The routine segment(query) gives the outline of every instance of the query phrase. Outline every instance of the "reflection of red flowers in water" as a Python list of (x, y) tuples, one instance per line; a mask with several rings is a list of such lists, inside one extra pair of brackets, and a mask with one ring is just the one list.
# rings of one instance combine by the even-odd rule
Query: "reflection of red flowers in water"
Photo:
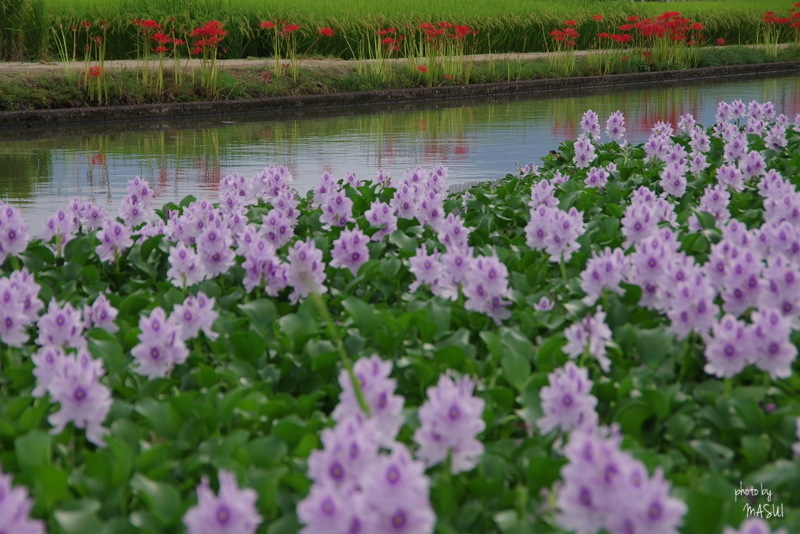
[(96, 153), (91, 156), (91, 164), (97, 166), (104, 166), (105, 164), (105, 155), (102, 153)]

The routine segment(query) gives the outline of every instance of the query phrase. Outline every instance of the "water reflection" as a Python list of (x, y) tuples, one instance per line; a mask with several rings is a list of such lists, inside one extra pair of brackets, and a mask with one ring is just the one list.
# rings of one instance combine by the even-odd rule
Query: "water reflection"
[(292, 118), (274, 114), (186, 124), (149, 122), (112, 124), (76, 130), (56, 129), (46, 132), (4, 132), (0, 138), (0, 198), (21, 206), (27, 219), (38, 227), (47, 216), (74, 196), (91, 198), (116, 211), (129, 180), (138, 175), (152, 183), (160, 202), (175, 201), (189, 194), (201, 197), (214, 197), (221, 177), (234, 172), (251, 176), (272, 163), (287, 166), (295, 177), (295, 187), (302, 192), (313, 186), (324, 170), (342, 178), (350, 170), (363, 179), (372, 178), (380, 167), (396, 177), (413, 166), (448, 165), (452, 183), (494, 179), (515, 171), (517, 166), (536, 161), (562, 141), (577, 137), (582, 112), (593, 108), (603, 120), (617, 108), (625, 114), (629, 140), (641, 143), (656, 120), (677, 123), (680, 114), (690, 112), (706, 125), (712, 122), (718, 100), (771, 100), (779, 111), (793, 116), (800, 112), (799, 77), (783, 77), (675, 87), (641, 87), (623, 90), (618, 88), (580, 95), (553, 94), (548, 96), (424, 104), (420, 106), (398, 105), (378, 110), (323, 111)]

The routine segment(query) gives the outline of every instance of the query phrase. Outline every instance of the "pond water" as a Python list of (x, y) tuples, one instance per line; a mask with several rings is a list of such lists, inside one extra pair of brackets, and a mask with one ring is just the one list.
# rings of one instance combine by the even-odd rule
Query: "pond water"
[(179, 200), (187, 195), (215, 199), (219, 180), (229, 174), (255, 175), (271, 163), (287, 166), (295, 178), (295, 188), (302, 193), (313, 187), (324, 170), (342, 179), (348, 171), (363, 179), (371, 179), (380, 168), (396, 177), (417, 166), (446, 165), (453, 185), (501, 178), (527, 163), (534, 163), (564, 140), (573, 139), (580, 133), (579, 123), (584, 110), (594, 109), (603, 121), (617, 108), (625, 114), (629, 141), (642, 143), (654, 121), (665, 120), (676, 124), (681, 113), (690, 112), (704, 125), (711, 125), (719, 100), (772, 101), (778, 111), (793, 117), (800, 112), (800, 76), (769, 78), (718, 80), (678, 87), (649, 86), (595, 90), (590, 94), (565, 93), (500, 99), (464, 100), (317, 112), (300, 117), (250, 115), (213, 121), (172, 123), (157, 122), (129, 123), (20, 132), (0, 131), (0, 199), (19, 206), (36, 234), (44, 220), (75, 196), (94, 199), (115, 214), (128, 182), (136, 176), (147, 179), (156, 191), (158, 203)]

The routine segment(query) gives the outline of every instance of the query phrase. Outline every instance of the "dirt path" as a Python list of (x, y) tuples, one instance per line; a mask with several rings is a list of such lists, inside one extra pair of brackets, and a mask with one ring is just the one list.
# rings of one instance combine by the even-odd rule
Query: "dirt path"
[[(87, 67), (85, 62), (79, 61), (72, 63), (65, 63), (53, 61), (36, 63), (16, 62), (0, 62), (0, 73), (42, 73), (62, 71), (66, 68), (79, 71)], [(269, 69), (274, 66), (275, 62), (274, 58), (250, 58), (246, 59), (235, 59), (219, 60), (218, 64), (221, 69), (257, 68)], [(471, 56), (467, 56), (467, 62), (471, 59), (478, 62), (517, 60), (530, 60), (546, 58), (552, 54), (546, 53), (502, 54), (487, 54)], [(361, 63), (373, 62), (378, 60), (307, 59), (303, 59), (300, 65), (309, 68), (343, 68)], [(104, 68), (111, 70), (133, 70), (141, 68), (145, 65), (142, 61), (132, 60), (110, 60), (103, 63)], [(199, 68), (202, 60), (196, 59), (181, 60), (182, 67)], [(600, 51), (575, 51), (574, 54), (579, 57)], [(170, 68), (174, 65), (172, 59), (164, 61), (165, 68)], [(158, 68), (158, 61), (150, 60), (149, 68)], [(405, 62), (410, 60), (404, 58), (385, 60), (392, 62)], [(97, 65), (95, 61), (90, 65)]]

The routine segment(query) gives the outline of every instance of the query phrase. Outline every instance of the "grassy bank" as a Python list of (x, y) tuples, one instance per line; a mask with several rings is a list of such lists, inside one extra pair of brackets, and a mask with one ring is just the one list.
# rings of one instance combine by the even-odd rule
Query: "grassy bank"
[[(229, 100), (353, 92), (478, 83), (492, 83), (574, 76), (585, 76), (666, 70), (671, 66), (656, 66), (646, 53), (613, 56), (569, 55), (573, 63), (550, 58), (520, 59), (510, 56), (474, 62), (468, 66), (469, 77), (451, 77), (438, 65), (402, 61), (384, 65), (361, 62), (332, 62), (298, 68), (296, 79), (288, 71), (277, 74), (272, 70), (272, 62), (254, 61), (254, 67), (223, 69), (217, 73), (214, 87), (204, 84), (200, 72), (185, 71), (177, 84), (169, 66), (165, 66), (162, 90), (154, 80), (154, 73), (145, 78), (139, 70), (105, 70), (102, 74), (102, 102), (98, 101), (98, 81), (81, 72), (56, 71), (44, 73), (0, 73), (0, 111), (71, 108), (105, 105), (127, 105), (214, 100)], [(775, 57), (763, 49), (737, 46), (700, 49), (694, 66), (704, 67), (800, 60), (800, 49), (793, 47), (780, 49)]]

